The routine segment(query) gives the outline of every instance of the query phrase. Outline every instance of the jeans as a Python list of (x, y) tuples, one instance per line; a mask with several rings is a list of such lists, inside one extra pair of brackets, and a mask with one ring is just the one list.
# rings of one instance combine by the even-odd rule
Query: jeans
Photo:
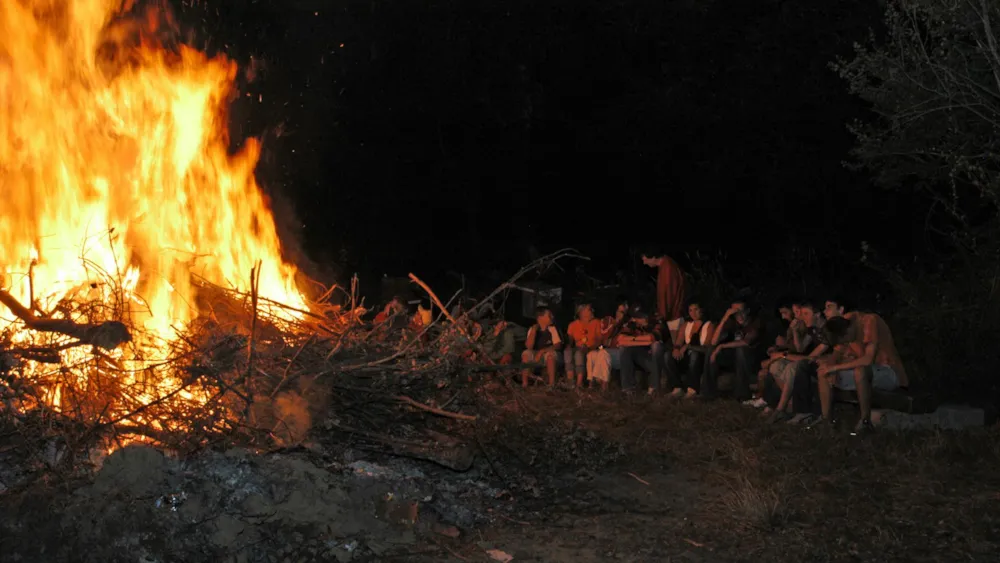
[(581, 373), (586, 373), (586, 359), (587, 351), (581, 348), (576, 348), (568, 347), (564, 349), (563, 355), (563, 359), (566, 370), (568, 372), (576, 374)]
[(811, 361), (798, 361), (793, 384), (792, 393), (793, 411), (797, 414), (819, 414), (818, 401), (813, 401), (818, 391), (816, 382), (817, 372), (817, 365)]
[(611, 365), (610, 363), (611, 370), (621, 370), (621, 359), (624, 348), (618, 347), (608, 348), (603, 349), (609, 354)]
[(709, 362), (704, 371), (701, 394), (707, 397), (714, 397), (717, 393), (717, 383), (720, 371), (720, 363), (724, 365), (732, 365), (735, 369), (735, 376), (733, 388), (734, 398), (741, 401), (751, 398), (750, 382), (757, 379), (753, 369), (754, 363), (754, 350), (748, 346), (742, 346), (733, 348), (726, 348), (719, 350), (716, 362)]
[(648, 374), (649, 385), (652, 390), (659, 390), (664, 350), (664, 345), (660, 342), (655, 342), (650, 346), (633, 346), (623, 348), (621, 358), (621, 372), (622, 390), (627, 391), (634, 391), (636, 387), (636, 378), (635, 373), (636, 367), (640, 368)]
[(668, 350), (664, 355), (667, 377), (667, 385), (673, 389), (682, 389), (689, 388), (699, 392), (701, 385), (703, 375), (705, 356), (703, 352), (689, 351), (679, 361), (672, 356), (672, 351)]

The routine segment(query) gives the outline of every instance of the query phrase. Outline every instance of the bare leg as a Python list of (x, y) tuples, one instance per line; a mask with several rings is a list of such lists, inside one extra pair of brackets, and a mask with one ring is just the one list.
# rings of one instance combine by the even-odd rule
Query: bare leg
[(775, 410), (779, 412), (784, 410), (789, 407), (796, 374), (793, 372), (789, 380), (779, 385), (781, 388), (781, 395), (779, 401)]
[(555, 354), (546, 354), (546, 367), (548, 375), (549, 386), (554, 388), (556, 379), (557, 371), (557, 363)]
[(764, 395), (764, 388), (766, 383), (766, 379), (768, 375), (769, 363), (767, 360), (762, 365), (762, 366), (758, 373), (757, 382), (757, 388), (755, 394), (756, 398), (762, 398)]
[(523, 369), (521, 374), (522, 384), (522, 388), (527, 388), (529, 379), (531, 374), (531, 370), (527, 369)]
[(585, 370), (578, 369), (577, 371), (576, 382), (576, 387), (580, 388), (581, 387), (583, 386), (583, 382), (584, 378)]
[[(821, 411), (823, 419), (830, 419), (832, 408), (832, 397), (833, 399), (832, 389), (834, 378), (832, 377), (821, 377), (818, 378), (817, 383), (821, 407)], [(829, 374), (832, 376), (835, 374)]]

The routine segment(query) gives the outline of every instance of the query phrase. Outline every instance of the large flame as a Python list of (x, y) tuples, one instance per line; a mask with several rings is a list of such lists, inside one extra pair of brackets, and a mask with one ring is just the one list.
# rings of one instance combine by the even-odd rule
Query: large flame
[[(236, 154), (229, 154), (226, 105), (234, 93), (235, 63), (171, 43), (169, 15), (160, 10), (137, 11), (129, 0), (0, 0), (0, 287), (39, 317), (92, 324), (120, 318), (140, 332), (133, 344), (112, 354), (119, 367), (111, 379), (129, 404), (98, 408), (91, 418), (106, 420), (164, 396), (198, 405), (207, 399), (187, 392), (179, 376), (159, 368), (171, 344), (197, 314), (195, 280), (199, 278), (221, 287), (248, 290), (256, 264), (259, 296), (302, 309), (304, 300), (294, 284), (295, 268), (283, 261), (273, 216), (253, 176), (260, 145), (252, 139)], [(40, 344), (59, 349), (63, 368), (29, 362), (28, 370), (46, 394), (42, 401), (58, 410), (64, 392), (108, 394), (100, 385), (87, 385), (88, 373), (102, 373), (101, 359), (86, 347), (73, 347), (69, 337), (37, 335), (0, 304), (0, 341), (24, 348)], [(62, 385), (69, 373), (75, 373), (77, 383)], [(91, 366), (69, 371), (70, 366)]]
[[(6, 274), (3, 286), (27, 306), (32, 298), (39, 311), (47, 312), (70, 292), (116, 279), (133, 301), (130, 314), (140, 316), (139, 324), (167, 339), (195, 315), (192, 273), (220, 286), (248, 288), (252, 266), (261, 260), (259, 295), (292, 305), (302, 305), (294, 283), (294, 268), (283, 262), (273, 217), (253, 175), (260, 145), (252, 139), (235, 156), (228, 153), (227, 110), (238, 68), (226, 58), (210, 58), (190, 47), (163, 48), (155, 38), (162, 35), (162, 11), (132, 14), (132, 1), (112, 0), (3, 0), (0, 4), (0, 266)], [(10, 312), (0, 305), (0, 316), (12, 320)]]

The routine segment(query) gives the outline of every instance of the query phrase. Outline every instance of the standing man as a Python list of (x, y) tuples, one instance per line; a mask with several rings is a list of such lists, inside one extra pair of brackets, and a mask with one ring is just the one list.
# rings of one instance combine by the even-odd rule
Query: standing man
[(656, 292), (658, 317), (666, 323), (681, 318), (685, 312), (685, 283), (684, 272), (675, 261), (661, 252), (655, 251), (647, 251), (642, 254), (642, 261), (646, 266), (657, 269), (657, 283)]

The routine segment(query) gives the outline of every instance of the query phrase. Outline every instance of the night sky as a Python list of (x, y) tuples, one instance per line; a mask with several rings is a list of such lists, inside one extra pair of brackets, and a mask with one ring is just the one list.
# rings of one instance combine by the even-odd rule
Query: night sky
[(694, 250), (725, 251), (731, 260), (766, 261), (795, 244), (830, 260), (857, 258), (862, 239), (895, 258), (907, 258), (919, 247), (924, 205), (872, 186), (868, 174), (844, 168), (852, 142), (846, 123), (869, 115), (827, 64), (879, 29), (882, 8), (869, 0), (763, 1), (505, 1), (424, 0), (420, 1), (230, 0), (183, 7), (183, 19), (196, 29), (199, 40), (255, 69), (254, 82), (240, 81), (241, 96), (231, 112), (233, 137), (264, 136), (266, 151), (257, 175), (272, 194), (295, 209), (305, 249), (316, 260), (367, 273), (496, 268), (515, 270), (528, 259), (529, 244), (545, 251), (572, 245), (610, 265), (627, 260), (629, 245), (654, 242), (679, 255)]

